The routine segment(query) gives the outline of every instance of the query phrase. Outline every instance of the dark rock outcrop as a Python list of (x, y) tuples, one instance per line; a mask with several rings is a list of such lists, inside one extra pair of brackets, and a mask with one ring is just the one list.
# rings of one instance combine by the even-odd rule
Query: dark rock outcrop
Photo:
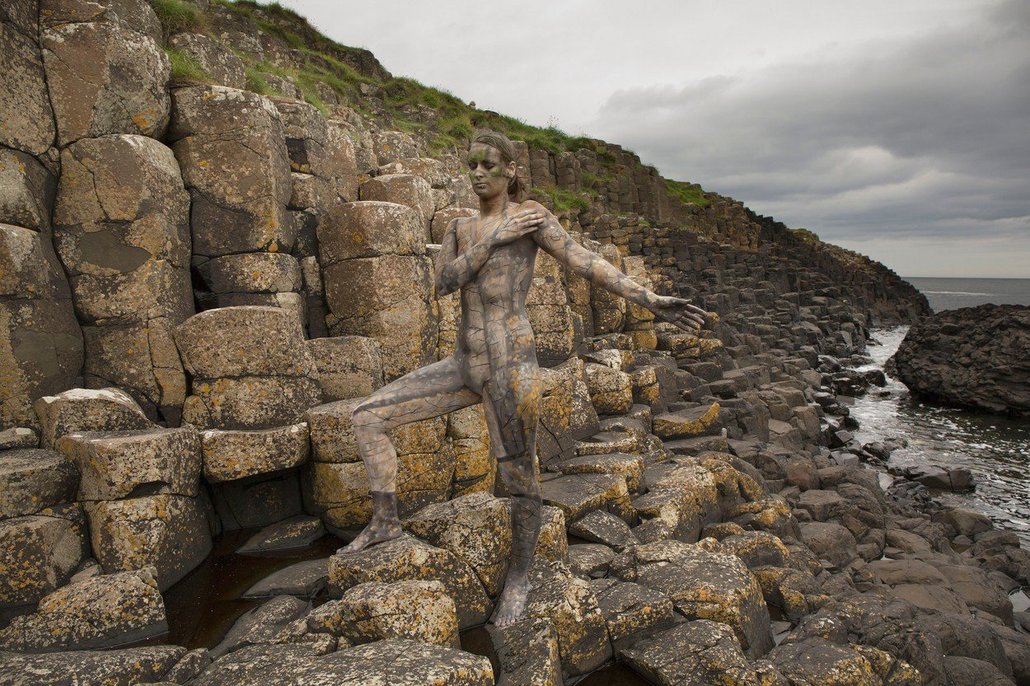
[(922, 321), (910, 329), (894, 358), (898, 375), (914, 394), (950, 405), (1018, 416), (1030, 416), (1030, 306), (985, 304), (977, 307), (944, 311)]

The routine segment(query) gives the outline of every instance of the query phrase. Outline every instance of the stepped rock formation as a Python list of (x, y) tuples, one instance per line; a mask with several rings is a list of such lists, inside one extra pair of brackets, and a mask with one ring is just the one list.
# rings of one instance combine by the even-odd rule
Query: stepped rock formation
[(1030, 306), (985, 304), (980, 306), (943, 311), (920, 321), (911, 327), (893, 359), (900, 379), (917, 395), (950, 405), (1016, 416), (1030, 416)]
[[(736, 201), (664, 178), (617, 145), (530, 128), (388, 73), (368, 51), (336, 45), (283, 7), (205, 0), (11, 0), (0, 10), (0, 243), (0, 679), (3, 683), (354, 684), (562, 684), (618, 659), (655, 684), (691, 684), (707, 674), (732, 684), (967, 684), (971, 674), (1030, 684), (1030, 646), (1004, 594), (1030, 579), (1030, 556), (981, 514), (949, 508), (930, 516), (913, 499), (883, 492), (834, 392), (858, 383), (841, 365), (860, 363), (869, 327), (927, 314), (926, 299), (881, 265), (755, 214)], [(388, 381), (454, 350), (458, 301), (433, 293), (432, 260), (443, 226), (478, 207), (460, 160), (472, 125), (497, 127), (517, 139), (520, 178), (580, 242), (650, 289), (690, 298), (713, 314), (705, 331), (689, 335), (601, 291), (541, 254), (528, 301), (544, 377), (539, 449), (544, 509), (526, 620), (492, 634), (497, 662), (460, 650), (456, 632), (488, 617), (510, 551), (509, 504), (497, 482), (480, 407), (394, 429), (405, 537), (354, 555), (302, 562), (264, 580), (254, 596), (281, 593), (242, 615), (217, 647), (119, 646), (163, 633), (170, 619), (161, 595), (203, 561), (220, 532), (255, 528), (246, 549), (267, 551), (308, 544), (323, 532), (352, 533), (369, 519), (368, 483), (350, 424), (354, 405)]]

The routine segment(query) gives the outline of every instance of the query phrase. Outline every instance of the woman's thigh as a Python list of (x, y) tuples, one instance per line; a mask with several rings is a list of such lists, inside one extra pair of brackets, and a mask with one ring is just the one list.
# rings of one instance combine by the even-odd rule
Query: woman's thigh
[(442, 415), (480, 402), (480, 395), (468, 388), (465, 384), (457, 361), (451, 356), (435, 363), (425, 366), (395, 380), (374, 392), (355, 409), (355, 421), (358, 426), (374, 425), (384, 431), (409, 423)]

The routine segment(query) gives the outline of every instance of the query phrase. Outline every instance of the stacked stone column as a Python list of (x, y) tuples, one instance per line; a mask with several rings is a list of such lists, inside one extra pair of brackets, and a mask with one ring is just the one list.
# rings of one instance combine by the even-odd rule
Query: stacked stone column
[(305, 412), (322, 401), (321, 387), (312, 377), (301, 330), (295, 318), (279, 307), (241, 306), (205, 311), (184, 322), (176, 331), (176, 341), (186, 367), (192, 377), (191, 394), (184, 405), (183, 420), (200, 429), (204, 476), (214, 487), (214, 503), (224, 528), (233, 529), (268, 524), (300, 513), (300, 491), (295, 467), (308, 457), (308, 426), (301, 420)]

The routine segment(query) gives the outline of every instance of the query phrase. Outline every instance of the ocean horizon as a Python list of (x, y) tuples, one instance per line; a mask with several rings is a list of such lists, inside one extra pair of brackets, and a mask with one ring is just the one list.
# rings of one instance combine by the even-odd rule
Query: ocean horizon
[(940, 277), (900, 277), (914, 286), (927, 297), (931, 308), (935, 313), (945, 310), (976, 306), (984, 304), (1003, 304), (1030, 305), (1030, 278), (962, 278)]

